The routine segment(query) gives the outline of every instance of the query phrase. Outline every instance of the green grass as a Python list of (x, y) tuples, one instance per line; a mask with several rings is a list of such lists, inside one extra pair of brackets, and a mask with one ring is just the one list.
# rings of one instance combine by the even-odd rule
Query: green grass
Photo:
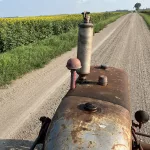
[(71, 48), (76, 46), (77, 40), (77, 30), (73, 30), (65, 34), (61, 34), (60, 36), (54, 36), (50, 38), (37, 43), (28, 45), (29, 46), (24, 46), (13, 49), (13, 50), (6, 53), (0, 55), (0, 85), (9, 84), (11, 80), (15, 80), (16, 78), (21, 76), (26, 73), (32, 70), (43, 67), (46, 64), (52, 59), (61, 54), (67, 51), (71, 50)]
[(143, 18), (147, 24), (150, 30), (150, 14), (144, 13), (140, 13), (140, 14)]
[[(10, 84), (12, 80), (14, 80), (20, 77), (26, 73), (38, 68), (44, 67), (44, 65), (51, 61), (54, 58), (70, 50), (74, 47), (75, 47), (77, 43), (78, 34), (78, 30), (77, 28), (75, 29), (70, 31), (56, 36), (53, 36), (50, 38), (25, 46), (18, 47), (9, 51), (5, 53), (0, 54), (0, 86), (3, 86), (7, 84)], [(103, 21), (94, 26), (94, 32), (97, 32), (102, 29), (108, 24), (114, 21), (124, 14), (120, 14), (111, 17)]]
[(120, 17), (123, 15), (121, 14), (115, 16), (108, 18), (110, 19), (107, 19), (104, 21), (97, 23), (94, 27), (94, 32), (97, 33), (104, 28), (110, 23), (111, 23), (115, 21)]

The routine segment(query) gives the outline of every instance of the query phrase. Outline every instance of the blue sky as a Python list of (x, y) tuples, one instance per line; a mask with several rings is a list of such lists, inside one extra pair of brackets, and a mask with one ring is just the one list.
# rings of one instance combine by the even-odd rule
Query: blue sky
[(61, 14), (80, 13), (85, 10), (92, 12), (99, 12), (110, 11), (118, 9), (129, 9), (131, 10), (136, 2), (140, 2), (142, 4), (142, 8), (150, 7), (150, 0), (0, 0), (0, 17), (4, 17), (21, 16), (31, 16), (48, 15)]

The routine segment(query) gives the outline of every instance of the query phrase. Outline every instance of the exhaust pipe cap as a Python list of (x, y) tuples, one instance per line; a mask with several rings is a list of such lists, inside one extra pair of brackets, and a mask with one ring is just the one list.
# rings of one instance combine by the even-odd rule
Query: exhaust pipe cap
[(68, 60), (66, 67), (70, 70), (77, 70), (81, 68), (81, 63), (79, 59), (75, 58), (72, 58)]

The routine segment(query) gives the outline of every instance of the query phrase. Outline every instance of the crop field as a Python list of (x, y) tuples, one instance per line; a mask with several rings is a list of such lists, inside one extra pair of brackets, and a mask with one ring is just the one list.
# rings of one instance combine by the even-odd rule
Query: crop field
[[(62, 15), (58, 16), (50, 16), (34, 17), (14, 18), (1, 18), (0, 21), (0, 44), (1, 42), (0, 48), (0, 52), (4, 52), (21, 45), (26, 45), (30, 43), (50, 37), (53, 35), (58, 35), (62, 33), (66, 33), (72, 29), (76, 28), (78, 24), (82, 21), (82, 15)], [(121, 13), (94, 13), (96, 14), (91, 14), (92, 20), (93, 23), (96, 24), (101, 21), (113, 16), (119, 15)]]
[[(71, 48), (75, 47), (77, 43), (77, 32), (78, 25), (82, 20), (82, 14), (76, 14), (74, 15), (70, 15), (48, 16), (33, 17), (15, 18), (0, 18), (0, 73), (1, 71), (0, 78), (0, 86), (8, 84), (12, 81), (26, 73), (35, 69), (42, 67), (49, 62), (49, 61), (57, 56), (62, 54), (67, 51), (71, 50)], [(121, 12), (116, 12), (114, 13), (95, 13), (91, 14), (92, 21), (94, 24), (94, 32), (97, 33), (102, 29), (108, 24), (114, 21), (127, 13)]]

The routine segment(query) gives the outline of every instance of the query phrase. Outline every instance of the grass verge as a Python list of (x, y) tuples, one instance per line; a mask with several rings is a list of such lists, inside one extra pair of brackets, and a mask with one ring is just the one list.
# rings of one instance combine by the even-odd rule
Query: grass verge
[(121, 14), (115, 16), (108, 18), (110, 19), (107, 19), (104, 21), (97, 23), (94, 27), (94, 32), (97, 33), (104, 28), (109, 24), (115, 21), (123, 15)]
[[(65, 33), (55, 36), (53, 36), (50, 38), (25, 46), (18, 47), (12, 50), (5, 53), (0, 54), (0, 86), (3, 86), (7, 84), (10, 84), (12, 80), (14, 80), (20, 77), (26, 73), (38, 68), (41, 68), (51, 60), (56, 57), (70, 50), (74, 47), (76, 46), (77, 42), (78, 31), (79, 30), (75, 29)], [(106, 25), (116, 20), (124, 14), (118, 14), (118, 15), (110, 17), (104, 21), (102, 21), (94, 26), (94, 32), (97, 32), (104, 28)]]
[(147, 24), (150, 30), (150, 15), (149, 14), (141, 13), (140, 14), (143, 18)]

